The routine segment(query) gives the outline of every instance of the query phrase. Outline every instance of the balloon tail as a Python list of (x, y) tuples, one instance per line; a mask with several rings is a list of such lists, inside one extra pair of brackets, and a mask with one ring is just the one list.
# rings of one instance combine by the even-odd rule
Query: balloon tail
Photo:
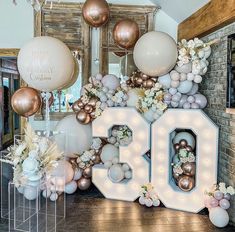
[(49, 103), (50, 93), (48, 92), (47, 91), (45, 99), (46, 107), (45, 119), (46, 125), (46, 137), (49, 137), (50, 135), (50, 110)]
[(127, 76), (127, 72), (128, 58), (128, 52), (126, 51), (125, 64), (125, 76)]

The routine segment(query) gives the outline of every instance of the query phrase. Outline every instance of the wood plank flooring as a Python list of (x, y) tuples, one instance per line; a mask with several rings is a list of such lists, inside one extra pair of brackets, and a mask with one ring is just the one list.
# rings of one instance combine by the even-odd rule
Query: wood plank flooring
[[(60, 222), (57, 227), (57, 232), (205, 232), (235, 232), (235, 227), (229, 226), (223, 229), (219, 229), (213, 226), (210, 222), (206, 210), (199, 214), (195, 214), (172, 210), (163, 207), (148, 208), (141, 206), (136, 202), (133, 203), (129, 202), (115, 201), (104, 199), (97, 189), (93, 186), (89, 191), (83, 192), (77, 192), (76, 194), (67, 196), (67, 212), (66, 219)], [(7, 220), (1, 220), (0, 229), (1, 232), (7, 232), (8, 230)], [(44, 230), (41, 226), (39, 232), (43, 232)]]

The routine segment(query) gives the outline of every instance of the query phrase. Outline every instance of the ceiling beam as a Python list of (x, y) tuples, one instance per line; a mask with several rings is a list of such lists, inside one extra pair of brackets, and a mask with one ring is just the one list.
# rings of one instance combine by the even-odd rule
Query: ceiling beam
[(209, 34), (235, 21), (235, 0), (212, 0), (181, 23), (179, 24), (178, 29), (178, 40), (185, 39), (191, 39), (195, 37), (201, 37)]

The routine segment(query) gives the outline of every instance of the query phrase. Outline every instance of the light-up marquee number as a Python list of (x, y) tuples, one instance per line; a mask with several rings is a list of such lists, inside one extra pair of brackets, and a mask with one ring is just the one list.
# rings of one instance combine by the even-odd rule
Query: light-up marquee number
[(143, 156), (150, 148), (150, 126), (140, 114), (133, 108), (107, 108), (102, 114), (102, 115), (95, 120), (92, 125), (93, 129), (93, 137), (108, 137), (110, 128), (115, 125), (125, 125), (129, 127), (132, 131), (132, 142), (127, 146), (120, 146), (119, 151), (119, 163), (127, 163), (131, 167), (132, 171), (132, 179), (125, 182), (114, 183), (109, 179), (108, 174), (108, 170), (102, 165), (95, 165), (92, 170), (93, 172), (92, 181), (103, 194), (106, 198), (113, 199), (132, 201), (136, 200), (139, 196), (140, 186), (149, 182), (149, 163)]
[[(152, 169), (151, 173), (152, 179), (151, 181), (157, 191), (159, 197), (165, 206), (170, 208), (192, 212), (198, 212), (205, 207), (204, 204), (204, 192), (208, 187), (217, 182), (217, 157), (218, 135), (218, 127), (200, 110), (190, 110), (172, 109), (165, 112), (163, 116), (152, 125), (152, 145), (151, 149), (152, 153), (151, 155), (152, 159), (151, 161)], [(196, 154), (196, 186), (189, 192), (182, 192), (170, 179), (171, 166), (170, 153), (171, 142), (170, 139), (170, 133), (176, 129), (176, 128), (189, 129), (193, 131), (196, 136), (197, 141)]]

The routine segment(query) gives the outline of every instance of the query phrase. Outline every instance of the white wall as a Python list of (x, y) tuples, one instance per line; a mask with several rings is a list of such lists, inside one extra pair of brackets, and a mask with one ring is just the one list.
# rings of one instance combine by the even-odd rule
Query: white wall
[(28, 40), (33, 37), (33, 12), (32, 7), (28, 4), (26, 0), (17, 0), (18, 4), (15, 6), (12, 2), (12, 0), (0, 0), (0, 48), (19, 48)]
[(160, 10), (156, 13), (155, 18), (155, 30), (158, 31), (162, 31), (167, 33), (171, 36), (177, 41), (177, 37), (178, 23), (164, 12), (165, 11)]

